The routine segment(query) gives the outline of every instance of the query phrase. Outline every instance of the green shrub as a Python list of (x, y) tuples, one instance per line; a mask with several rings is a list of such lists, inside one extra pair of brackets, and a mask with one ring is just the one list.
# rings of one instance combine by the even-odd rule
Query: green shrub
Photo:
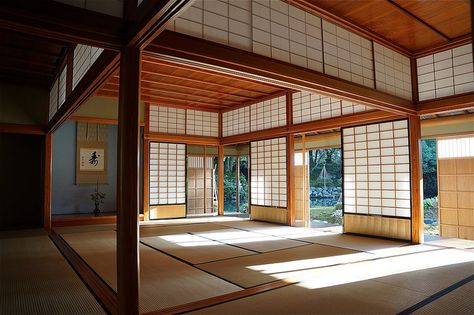
[(423, 203), (424, 207), (424, 217), (425, 221), (429, 220), (433, 222), (437, 222), (438, 220), (438, 197), (432, 197), (434, 198), (430, 198), (424, 199)]

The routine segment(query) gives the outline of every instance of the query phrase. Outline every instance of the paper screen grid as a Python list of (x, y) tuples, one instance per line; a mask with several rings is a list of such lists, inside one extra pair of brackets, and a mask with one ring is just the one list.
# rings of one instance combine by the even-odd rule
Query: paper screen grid
[(407, 120), (381, 123), (348, 128), (344, 128), (342, 133), (344, 173), (344, 212), (348, 213), (378, 215), (401, 217), (410, 217), (411, 199), (410, 172), (409, 141)]
[(185, 113), (185, 109), (174, 108), (172, 107), (149, 105), (149, 128), (150, 132), (154, 132), (174, 134), (185, 134), (185, 126), (186, 122)]
[(323, 20), (322, 26), (323, 30), (324, 58), (324, 68), (325, 73), (346, 80), (373, 88), (374, 87), (372, 46), (371, 41), (355, 34), (330, 22)]
[(417, 59), (417, 68), (419, 101), (448, 96), (455, 95), (464, 93), (474, 91), (474, 73), (472, 53), (472, 45), (468, 44), (455, 48), (423, 57)]
[(49, 120), (51, 120), (56, 112), (57, 112), (58, 106), (58, 84), (59, 80), (57, 79), (56, 79), (53, 84), (50, 91), (49, 100)]
[(412, 99), (411, 72), (410, 59), (386, 47), (374, 42), (375, 69), (376, 81), (376, 89), (385, 92), (410, 100)]
[(250, 131), (252, 132), (260, 130), (268, 129), (286, 125), (286, 96), (282, 96), (250, 105)]
[(241, 108), (226, 112), (224, 112), (222, 116), (223, 124), (223, 128), (222, 132), (224, 137), (229, 136), (246, 133), (250, 132), (250, 106), (246, 106)]
[(190, 135), (207, 136), (218, 137), (218, 113), (186, 109), (186, 134)]
[(366, 111), (371, 109), (369, 107), (338, 99), (324, 96), (317, 94), (304, 91), (292, 93), (293, 107), (293, 123), (295, 124), (329, 118)]
[(103, 51), (103, 49), (101, 48), (79, 44), (74, 48), (73, 67), (73, 89), (75, 88), (85, 74), (91, 67)]
[(276, 138), (251, 142), (250, 148), (251, 196), (251, 201), (252, 205), (269, 206), (287, 208), (287, 192), (286, 159), (286, 138)]
[(181, 204), (185, 203), (186, 171), (185, 173), (186, 161), (186, 155), (185, 144), (166, 143), (150, 142), (149, 174), (149, 201), (150, 205)]

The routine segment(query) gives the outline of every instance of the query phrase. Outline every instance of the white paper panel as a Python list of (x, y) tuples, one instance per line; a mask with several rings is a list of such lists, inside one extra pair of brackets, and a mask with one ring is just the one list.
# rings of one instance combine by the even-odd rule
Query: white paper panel
[(213, 112), (209, 112), (194, 110), (186, 109), (186, 134), (191, 135), (205, 136), (218, 137), (218, 113)]
[(286, 95), (282, 96), (254, 104), (250, 105), (250, 132), (261, 130), (273, 128), (286, 125)]
[(150, 142), (149, 175), (149, 190), (150, 188), (149, 201), (149, 205), (181, 204), (185, 202), (186, 172), (185, 170), (186, 162), (186, 153), (184, 144)]
[(73, 89), (75, 88), (85, 74), (90, 68), (94, 63), (102, 52), (104, 49), (80, 44), (79, 44), (74, 48), (73, 67)]
[(175, 108), (163, 106), (151, 105), (149, 107), (149, 128), (150, 132), (154, 132), (174, 134), (185, 134), (186, 132), (185, 126), (186, 122), (186, 114), (184, 109)]
[(423, 57), (417, 59), (417, 68), (419, 99), (420, 101), (447, 96), (455, 95), (474, 91), (474, 74), (472, 54), (472, 45), (469, 44), (459, 47)]
[(56, 79), (53, 84), (50, 91), (49, 100), (49, 120), (51, 120), (54, 115), (57, 111), (58, 107), (58, 85), (59, 81), (60, 80)]
[(246, 133), (250, 132), (250, 106), (248, 106), (237, 109), (228, 112), (224, 112), (222, 117), (223, 121), (223, 127), (222, 131), (224, 137), (229, 136)]
[(373, 70), (372, 51), (372, 45), (370, 41), (330, 22), (323, 20), (322, 27), (323, 25), (324, 64), (324, 73), (356, 83), (373, 88), (374, 86)]
[(292, 93), (293, 105), (293, 123), (295, 124), (329, 118), (371, 110), (370, 107), (346, 101), (344, 101), (334, 98), (327, 97), (317, 94), (303, 91)]
[(264, 140), (251, 142), (250, 150), (251, 192), (251, 204), (255, 205), (279, 207), (287, 208), (287, 189), (286, 166), (286, 138), (276, 138), (274, 139)]
[(410, 217), (410, 164), (408, 142), (408, 124), (406, 119), (400, 121), (374, 124), (343, 129), (342, 135), (344, 167), (344, 211), (348, 213), (367, 214), (406, 217)]
[(396, 52), (391, 49), (374, 42), (375, 69), (376, 77), (376, 89), (385, 92), (410, 100), (412, 99), (411, 72), (410, 59)]

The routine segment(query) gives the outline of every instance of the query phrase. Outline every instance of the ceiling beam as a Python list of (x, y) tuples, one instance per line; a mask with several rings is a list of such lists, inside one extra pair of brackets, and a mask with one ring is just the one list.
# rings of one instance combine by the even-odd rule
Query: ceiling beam
[[(237, 98), (241, 100), (247, 101), (253, 99), (257, 99), (259, 98), (254, 98), (231, 93), (221, 92), (213, 90), (195, 87), (183, 85), (176, 84), (162, 81), (159, 80), (147, 79), (142, 78), (141, 81), (143, 83), (148, 83), (153, 84), (159, 86), (165, 86), (177, 88), (203, 92), (209, 94), (207, 95), (212, 94), (222, 95), (228, 97)], [(114, 76), (114, 78), (108, 83), (113, 82), (117, 84), (118, 84), (118, 80), (119, 78), (118, 76)], [(165, 89), (165, 87), (163, 87), (159, 89)]]
[(422, 115), (435, 114), (444, 112), (455, 111), (470, 109), (474, 108), (474, 92), (469, 93), (460, 95), (447, 97), (439, 99), (423, 101), (417, 103), (417, 111), (418, 115)]
[(85, 44), (117, 51), (121, 48), (122, 34), (122, 19), (107, 15), (49, 0), (34, 1), (22, 0), (3, 0), (0, 9), (0, 28), (6, 29), (46, 38), (68, 42)]
[(178, 61), (183, 59), (214, 71), (229, 73), (235, 76), (241, 76), (252, 80), (274, 84), (296, 90), (305, 90), (354, 102), (397, 114), (416, 115), (416, 108), (411, 101), (379, 91), (318, 72), (255, 54), (230, 47), (226, 47), (212, 42), (173, 32), (165, 31), (151, 44), (147, 48), (147, 53), (154, 53), (158, 57), (162, 55), (170, 56)]
[(119, 67), (120, 54), (112, 51), (104, 51), (84, 76), (72, 92), (68, 95), (64, 104), (60, 107), (47, 126), (47, 132), (53, 132), (79, 108), (88, 98), (94, 94)]
[(449, 42), (451, 39), (443, 33), (414, 14), (397, 3), (393, 0), (387, 0), (388, 4), (389, 3), (396, 8), (396, 9), (412, 19), (416, 20), (418, 22), (443, 39)]
[[(129, 17), (128, 21), (130, 31), (127, 32), (125, 40), (125, 46), (130, 47), (139, 47), (141, 50), (154, 40), (165, 28), (168, 21), (172, 20), (192, 4), (193, 1), (189, 0), (163, 0), (159, 1), (153, 0), (144, 0)], [(130, 4), (126, 4), (125, 8), (130, 8)]]
[[(142, 73), (152, 75), (164, 77), (168, 77), (174, 79), (187, 81), (200, 84), (221, 87), (219, 88), (233, 89), (237, 91), (241, 91), (244, 89), (224, 84), (223, 84), (207, 81), (186, 77), (163, 73), (159, 73), (151, 71), (143, 70), (142, 68)], [(268, 94), (267, 93), (260, 91), (259, 91), (252, 89), (245, 89), (245, 91), (256, 94), (259, 96), (263, 96)]]
[(10, 124), (0, 123), (0, 133), (18, 134), (39, 135), (44, 135), (45, 133), (43, 129), (43, 126), (34, 125), (14, 124)]

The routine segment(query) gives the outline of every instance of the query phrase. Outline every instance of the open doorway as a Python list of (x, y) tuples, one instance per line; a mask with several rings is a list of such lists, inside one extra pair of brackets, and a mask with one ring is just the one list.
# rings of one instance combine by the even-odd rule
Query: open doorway
[(225, 146), (224, 151), (224, 215), (236, 215), (246, 217), (249, 215), (249, 171), (248, 144), (239, 144), (235, 145)]
[(316, 228), (332, 226), (342, 226), (342, 184), (341, 161), (341, 148), (321, 148), (323, 149), (308, 150), (309, 184), (309, 190), (310, 226)]
[(424, 139), (421, 141), (422, 145), (422, 160), (423, 182), (424, 229), (425, 240), (429, 240), (438, 238), (440, 234), (439, 229), (438, 198), (438, 185), (437, 164), (436, 139)]

